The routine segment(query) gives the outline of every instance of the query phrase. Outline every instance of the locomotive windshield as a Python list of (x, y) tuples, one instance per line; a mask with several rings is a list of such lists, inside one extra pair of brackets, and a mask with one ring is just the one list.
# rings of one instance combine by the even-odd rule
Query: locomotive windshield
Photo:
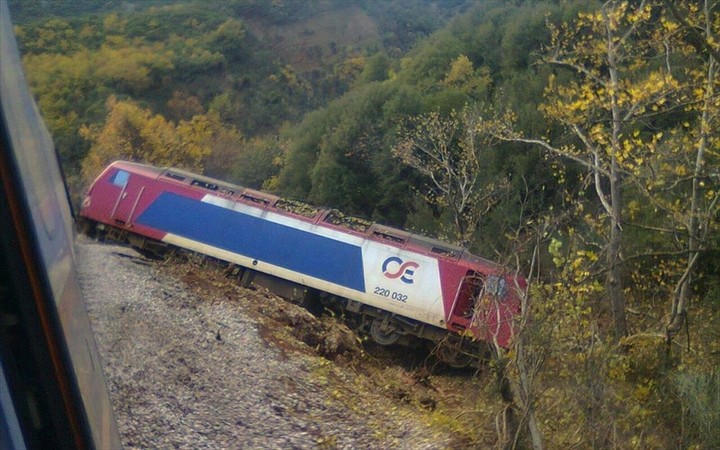
[(127, 183), (130, 176), (130, 175), (127, 171), (120, 169), (115, 173), (111, 179), (111, 183), (117, 186), (122, 187), (126, 186)]

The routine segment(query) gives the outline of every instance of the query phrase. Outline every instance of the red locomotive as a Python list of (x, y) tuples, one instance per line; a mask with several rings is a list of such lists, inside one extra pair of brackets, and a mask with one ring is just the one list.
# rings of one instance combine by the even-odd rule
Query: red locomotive
[[(526, 282), (499, 265), (471, 254), (460, 247), (345, 215), (335, 210), (315, 207), (180, 170), (119, 161), (108, 166), (90, 187), (79, 214), (102, 229), (119, 232), (138, 247), (170, 245), (201, 253), (238, 266), (262, 280), (272, 282), (287, 294), (293, 290), (320, 292), (348, 311), (359, 315), (368, 326), (370, 334), (379, 344), (389, 345), (411, 335), (437, 342), (451, 342), (453, 348), (467, 348), (461, 341), (495, 342), (502, 347), (508, 346), (513, 334), (512, 320), (519, 310), (519, 291), (525, 288)], [(450, 359), (467, 360), (456, 353)]]

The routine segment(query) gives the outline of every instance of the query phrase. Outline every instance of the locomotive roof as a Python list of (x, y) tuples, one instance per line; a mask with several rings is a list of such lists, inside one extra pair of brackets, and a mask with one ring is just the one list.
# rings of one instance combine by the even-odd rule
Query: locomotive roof
[(164, 169), (149, 165), (141, 163), (126, 161), (116, 161), (111, 164), (112, 167), (124, 168), (146, 176), (155, 177), (161, 174)]
[(171, 167), (161, 168), (159, 173), (171, 173), (175, 174), (180, 175), (188, 179), (203, 181), (221, 186), (230, 188), (238, 192), (246, 189), (245, 187), (206, 176), (191, 172), (186, 170)]
[[(339, 211), (333, 209), (316, 207), (318, 211), (330, 213), (338, 213), (345, 219), (354, 220), (368, 224), (362, 228), (375, 237), (384, 238), (396, 244), (407, 244), (418, 249), (422, 248), (429, 253), (451, 259), (457, 259), (461, 257), (467, 260), (495, 268), (500, 269), (504, 266), (497, 263), (473, 254), (469, 252), (463, 247), (455, 245), (433, 238), (391, 227), (345, 215)], [(197, 174), (186, 170), (169, 167), (160, 168), (140, 163), (124, 161), (116, 161), (113, 166), (126, 168), (150, 177), (156, 178), (164, 174), (173, 174), (181, 176), (189, 180), (197, 180), (230, 189), (239, 194), (245, 192), (254, 195), (263, 195), (268, 201), (283, 200), (301, 204), (305, 203), (286, 199), (269, 194), (254, 190), (206, 176)], [(343, 224), (348, 231), (365, 234), (351, 224)], [(314, 206), (307, 204), (307, 206), (315, 208)], [(329, 221), (325, 223), (334, 224)]]

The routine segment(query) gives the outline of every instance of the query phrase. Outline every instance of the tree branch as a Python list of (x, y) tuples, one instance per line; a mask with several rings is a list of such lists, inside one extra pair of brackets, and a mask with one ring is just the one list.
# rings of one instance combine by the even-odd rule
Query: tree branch
[(609, 176), (609, 172), (601, 167), (598, 167), (594, 164), (579, 157), (566, 152), (551, 145), (544, 141), (535, 139), (529, 139), (517, 137), (504, 137), (500, 135), (495, 135), (499, 139), (508, 142), (521, 142), (540, 146), (560, 156), (567, 158), (580, 164), (583, 166), (592, 170), (596, 170), (605, 176)]
[(663, 0), (664, 3), (673, 16), (681, 25), (687, 29), (690, 34), (695, 38), (693, 39), (688, 39), (688, 43), (694, 47), (700, 53), (707, 51), (716, 60), (720, 61), (720, 52), (716, 51), (707, 41), (704, 36), (699, 33), (697, 29), (688, 23), (686, 19), (682, 16), (673, 3), (669, 0)]

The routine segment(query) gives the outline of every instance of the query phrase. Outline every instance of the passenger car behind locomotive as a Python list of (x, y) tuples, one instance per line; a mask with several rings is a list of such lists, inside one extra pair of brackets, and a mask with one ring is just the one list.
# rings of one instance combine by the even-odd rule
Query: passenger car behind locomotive
[(335, 210), (319, 208), (176, 169), (164, 169), (119, 160), (106, 168), (90, 187), (79, 214), (102, 230), (113, 230), (139, 247), (170, 245), (201, 253), (238, 266), (266, 280), (284, 280), (284, 286), (296, 286), (319, 293), (366, 319), (371, 336), (380, 344), (393, 344), (403, 336), (412, 335), (438, 342), (463, 335), (507, 347), (512, 335), (512, 318), (519, 309), (517, 290), (525, 287), (525, 281), (510, 274), (501, 266), (442, 242), (345, 215)]

